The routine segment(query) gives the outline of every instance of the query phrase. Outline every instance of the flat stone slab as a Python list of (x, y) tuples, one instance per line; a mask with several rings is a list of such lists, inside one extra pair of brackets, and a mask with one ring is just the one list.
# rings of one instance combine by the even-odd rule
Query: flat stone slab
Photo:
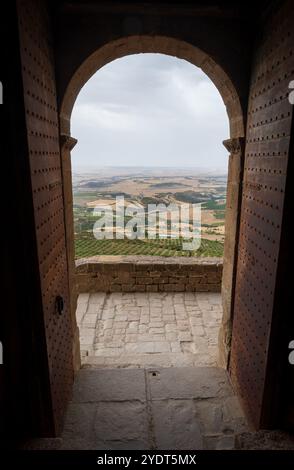
[(151, 396), (153, 400), (159, 400), (167, 398), (172, 399), (203, 399), (228, 396), (232, 395), (232, 390), (229, 383), (226, 371), (222, 369), (214, 367), (182, 367), (180, 368), (172, 368), (158, 369), (155, 373), (151, 371), (149, 372)]
[(193, 449), (201, 450), (203, 448), (203, 444), (199, 420), (197, 416), (195, 406), (193, 400), (162, 400), (158, 401), (152, 402), (152, 412), (154, 421), (155, 439), (158, 449), (188, 450)]
[(62, 449), (76, 449), (80, 450), (87, 449), (123, 450), (134, 449), (149, 449), (151, 445), (151, 440), (148, 430), (148, 421), (147, 404), (134, 400), (119, 402), (106, 402), (102, 401), (94, 403), (78, 404), (70, 404), (68, 411), (63, 436)]
[(97, 402), (91, 403), (70, 403), (67, 410), (66, 419), (64, 428), (63, 433), (63, 438), (67, 440), (85, 440), (91, 443), (93, 436), (93, 432), (96, 414)]
[(138, 441), (142, 442), (148, 440), (148, 425), (147, 404), (138, 402), (138, 401), (132, 401), (104, 403), (106, 402), (100, 402), (97, 407), (96, 412), (94, 428), (94, 433), (97, 441), (107, 443), (115, 441), (130, 443), (131, 442)]
[[(234, 449), (236, 440), (236, 435), (248, 431), (244, 416), (237, 399), (233, 393), (228, 380), (226, 371), (218, 368), (196, 368), (190, 367), (176, 368), (135, 369), (80, 370), (75, 381), (73, 400), (68, 407), (62, 439), (54, 444), (61, 449), (127, 450), (162, 449), (186, 450), (217, 449)], [(42, 448), (42, 443), (38, 442), (31, 447)], [(49, 445), (44, 440), (44, 448)]]
[(146, 401), (145, 382), (145, 371), (140, 369), (114, 370), (91, 370), (81, 369), (74, 384), (73, 395), (73, 403), (84, 403), (104, 401), (121, 401), (128, 400), (131, 396), (133, 401), (134, 400)]

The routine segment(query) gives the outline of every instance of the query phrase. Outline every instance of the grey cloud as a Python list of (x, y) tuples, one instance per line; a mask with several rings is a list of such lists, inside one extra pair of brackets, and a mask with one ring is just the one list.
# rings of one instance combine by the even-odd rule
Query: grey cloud
[(72, 116), (72, 133), (79, 141), (72, 154), (73, 169), (106, 165), (179, 166), (215, 167), (227, 169), (227, 153), (221, 142), (228, 137), (228, 119), (224, 105), (218, 92), (212, 83), (201, 70), (185, 61), (158, 54), (140, 54), (119, 59), (100, 69), (88, 82), (81, 91), (75, 104)]

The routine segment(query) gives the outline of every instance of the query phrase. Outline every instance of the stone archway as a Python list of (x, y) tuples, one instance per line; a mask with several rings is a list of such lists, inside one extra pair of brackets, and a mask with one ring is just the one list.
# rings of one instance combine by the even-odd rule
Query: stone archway
[[(233, 82), (223, 69), (206, 53), (195, 46), (185, 41), (165, 36), (141, 35), (134, 35), (112, 41), (99, 48), (86, 59), (75, 72), (69, 81), (66, 91), (61, 101), (60, 112), (60, 129), (62, 141), (62, 160), (67, 244), (70, 284), (72, 293), (72, 312), (75, 312), (76, 304), (76, 296), (74, 292), (75, 279), (73, 222), (72, 207), (72, 189), (70, 152), (77, 141), (70, 136), (70, 118), (75, 101), (80, 91), (87, 81), (102, 67), (113, 60), (129, 55), (143, 53), (160, 53), (186, 60), (198, 67), (212, 80), (219, 92), (226, 107), (229, 120), (230, 140), (223, 142), (229, 153), (226, 222), (226, 234), (224, 252), (224, 263), (222, 289), (223, 307), (224, 311), (219, 343), (220, 359), (220, 365), (227, 367), (231, 340), (232, 310), (232, 300), (234, 293), (234, 280), (236, 268), (236, 249), (238, 242), (239, 215), (241, 202), (241, 183), (243, 171), (243, 144), (245, 128), (244, 115), (239, 97)], [(74, 351), (76, 351), (74, 361), (77, 367), (79, 366), (78, 333), (75, 319), (73, 314), (73, 328), (76, 333)]]
[(230, 138), (244, 137), (244, 118), (239, 97), (233, 84), (229, 77), (221, 67), (207, 54), (188, 42), (173, 38), (162, 36), (147, 36), (130, 36), (110, 42), (97, 50), (85, 60), (72, 77), (69, 83), (65, 94), (62, 100), (60, 111), (60, 118), (61, 134), (70, 134), (70, 117), (76, 99), (81, 89), (90, 78), (95, 73), (102, 67), (113, 60), (129, 55), (143, 53), (159, 53), (174, 56), (178, 58), (187, 60), (194, 65), (202, 69), (205, 74), (212, 80), (219, 92), (223, 100), (227, 110), (230, 124)]

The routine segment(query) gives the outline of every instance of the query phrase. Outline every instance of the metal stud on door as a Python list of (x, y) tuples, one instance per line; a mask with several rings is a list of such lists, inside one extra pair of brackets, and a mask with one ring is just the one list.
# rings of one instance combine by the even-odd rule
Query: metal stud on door
[(292, 108), (288, 100), (289, 82), (293, 78), (294, 62), (293, 46), (294, 40), (293, 26), (294, 18), (292, 5), (289, 1), (268, 23), (256, 54), (250, 91), (246, 143), (239, 246), (234, 307), (234, 314), (230, 370), (232, 381), (241, 398), (251, 420), (257, 428), (270, 425), (272, 417), (264, 414), (265, 397), (269, 390), (265, 390), (268, 361), (271, 346), (270, 341), (273, 316), (275, 291), (283, 210), (291, 128)]
[(19, 26), (24, 94), (33, 199), (40, 274), (43, 304), (44, 326), (46, 334), (47, 351), (50, 375), (51, 398), (56, 435), (61, 431), (66, 404), (70, 396), (73, 379), (72, 354), (72, 338), (65, 238), (63, 194), (59, 142), (59, 128), (56, 97), (54, 64), (51, 47), (50, 30), (43, 2), (39, 0), (18, 1)]

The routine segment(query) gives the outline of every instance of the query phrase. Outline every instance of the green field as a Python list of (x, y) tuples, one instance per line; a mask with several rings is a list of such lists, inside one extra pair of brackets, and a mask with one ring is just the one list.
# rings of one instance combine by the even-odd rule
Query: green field
[(226, 203), (219, 203), (218, 200), (214, 199), (212, 199), (202, 204), (202, 209), (206, 209), (220, 211), (224, 211), (226, 207)]
[(223, 256), (223, 244), (217, 241), (202, 239), (200, 248), (193, 252), (182, 249), (182, 239), (162, 239), (130, 240), (126, 239), (122, 240), (96, 240), (91, 232), (81, 232), (75, 239), (75, 253), (76, 259), (93, 256), (102, 255), (134, 255), (157, 256), (164, 256), (168, 257), (172, 256), (219, 257)]
[[(114, 197), (111, 192), (103, 193), (85, 191), (81, 193), (74, 193), (74, 209), (75, 255), (76, 259), (100, 255), (131, 255), (162, 256), (169, 257), (173, 256), (192, 257), (223, 257), (223, 241), (209, 240), (205, 238), (206, 233), (208, 238), (217, 234), (216, 228), (220, 226), (224, 225), (225, 207), (225, 203), (221, 202), (212, 198), (202, 204), (202, 210), (213, 210), (215, 221), (208, 224), (203, 223), (202, 226), (208, 229), (201, 240), (201, 245), (199, 249), (195, 251), (182, 250), (182, 246), (183, 240), (174, 238), (158, 239), (131, 240), (127, 239), (119, 240), (96, 240), (92, 232), (95, 221), (100, 218), (95, 215), (92, 208), (86, 207), (85, 201), (90, 201), (100, 196), (109, 197)], [(146, 208), (149, 203), (158, 204), (163, 201), (162, 198), (164, 193), (154, 195), (156, 197), (144, 196), (140, 196), (140, 201)], [(186, 191), (181, 193), (179, 199), (191, 202), (199, 201), (201, 196), (193, 191)], [(114, 225), (116, 224), (116, 214), (114, 210)], [(125, 216), (125, 223), (132, 218)], [(170, 228), (170, 222), (168, 219), (166, 227)]]

